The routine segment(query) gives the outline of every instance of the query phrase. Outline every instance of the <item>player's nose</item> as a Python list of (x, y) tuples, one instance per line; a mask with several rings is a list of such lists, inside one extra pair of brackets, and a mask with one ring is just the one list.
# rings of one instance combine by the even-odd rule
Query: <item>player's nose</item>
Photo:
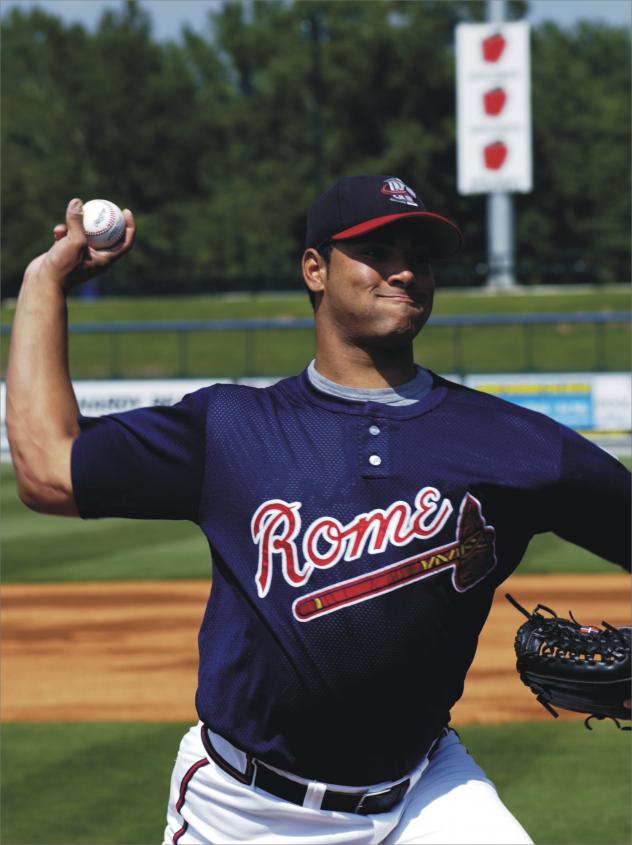
[(408, 243), (396, 244), (396, 246), (392, 251), (390, 263), (387, 272), (387, 280), (390, 285), (398, 285), (406, 288), (413, 284), (417, 279), (418, 271), (418, 260), (416, 260), (416, 255), (409, 247)]
[(390, 285), (408, 287), (415, 281), (415, 274), (413, 270), (405, 266), (401, 266), (401, 267), (392, 271), (386, 280)]

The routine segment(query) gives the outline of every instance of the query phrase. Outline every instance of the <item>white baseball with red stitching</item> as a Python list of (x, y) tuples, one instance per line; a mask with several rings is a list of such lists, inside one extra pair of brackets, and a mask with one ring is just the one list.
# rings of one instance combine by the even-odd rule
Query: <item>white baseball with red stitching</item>
[(83, 225), (90, 246), (97, 250), (109, 248), (121, 240), (125, 232), (125, 220), (121, 209), (115, 204), (108, 200), (102, 199), (94, 199), (85, 203), (83, 209)]

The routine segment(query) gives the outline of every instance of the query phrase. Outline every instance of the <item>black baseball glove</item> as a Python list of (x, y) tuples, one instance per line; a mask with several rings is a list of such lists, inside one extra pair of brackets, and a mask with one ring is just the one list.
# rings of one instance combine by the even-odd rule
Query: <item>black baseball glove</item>
[(630, 719), (630, 710), (623, 704), (631, 698), (631, 631), (629, 627), (616, 628), (606, 622), (602, 622), (603, 628), (580, 625), (569, 610), (570, 619), (559, 618), (553, 610), (539, 603), (530, 614), (510, 594), (505, 597), (528, 619), (517, 631), (515, 639), (516, 667), (522, 680), (536, 696), (538, 701), (557, 719), (558, 715), (554, 707), (589, 714), (584, 724), (590, 729), (590, 718), (612, 718), (620, 728), (619, 719)]

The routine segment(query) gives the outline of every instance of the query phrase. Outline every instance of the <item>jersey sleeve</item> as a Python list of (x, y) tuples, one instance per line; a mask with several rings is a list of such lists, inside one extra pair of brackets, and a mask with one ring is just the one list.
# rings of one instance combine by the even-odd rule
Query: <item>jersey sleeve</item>
[(629, 570), (631, 553), (631, 477), (629, 471), (615, 458), (572, 430), (561, 426), (561, 447), (560, 474), (558, 482), (547, 491), (545, 503), (548, 514), (549, 528), (561, 537)]
[(155, 406), (99, 417), (79, 417), (81, 432), (73, 444), (71, 463), (73, 494), (81, 517), (117, 517), (197, 520), (205, 464), (207, 388), (188, 395), (173, 406)]

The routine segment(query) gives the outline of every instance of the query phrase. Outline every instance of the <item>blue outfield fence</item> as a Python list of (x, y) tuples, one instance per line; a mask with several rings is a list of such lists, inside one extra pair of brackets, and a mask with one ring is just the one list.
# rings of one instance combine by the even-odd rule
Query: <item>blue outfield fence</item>
[[(68, 329), (71, 335), (106, 335), (109, 343), (109, 377), (122, 376), (119, 345), (119, 338), (124, 335), (143, 334), (169, 334), (177, 336), (178, 375), (187, 376), (189, 371), (187, 338), (193, 333), (245, 332), (245, 350), (242, 375), (249, 376), (257, 374), (255, 333), (294, 330), (314, 330), (314, 318), (269, 318), (201, 320), (89, 322), (71, 324)], [(541, 326), (594, 326), (594, 343), (593, 358), (595, 371), (605, 371), (612, 368), (607, 361), (606, 334), (608, 325), (626, 325), (632, 322), (632, 312), (611, 310), (595, 312), (566, 312), (433, 316), (428, 326), (433, 330), (438, 329), (452, 330), (451, 341), (453, 352), (453, 371), (461, 375), (471, 373), (465, 352), (463, 334), (465, 329), (489, 327), (516, 327), (522, 329), (524, 371), (538, 371), (543, 369), (535, 365), (534, 330)], [(2, 335), (10, 334), (11, 326), (3, 324), (0, 328)]]

